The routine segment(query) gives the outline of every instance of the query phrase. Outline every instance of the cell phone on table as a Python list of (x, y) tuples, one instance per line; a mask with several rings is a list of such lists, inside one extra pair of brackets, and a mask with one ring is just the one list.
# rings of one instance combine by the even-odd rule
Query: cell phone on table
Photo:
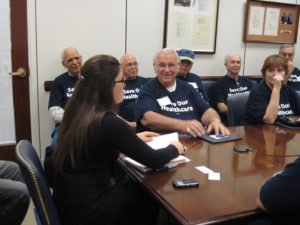
[(187, 178), (185, 179), (179, 179), (173, 180), (173, 186), (177, 188), (183, 188), (194, 187), (198, 187), (199, 185), (198, 181), (192, 178)]

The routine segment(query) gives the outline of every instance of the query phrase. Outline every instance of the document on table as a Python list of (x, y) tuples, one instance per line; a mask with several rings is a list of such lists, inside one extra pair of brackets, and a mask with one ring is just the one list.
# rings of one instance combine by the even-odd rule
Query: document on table
[[(158, 149), (167, 147), (170, 143), (172, 141), (178, 141), (179, 134), (176, 132), (168, 134), (158, 136), (153, 138), (154, 139), (150, 142), (145, 142), (154, 149)], [(144, 172), (151, 171), (151, 169), (140, 163), (128, 157), (126, 157), (124, 158), (125, 162), (126, 162), (136, 167)], [(175, 158), (165, 165), (173, 165), (187, 162), (192, 161), (186, 157), (182, 155), (179, 155), (179, 156)]]

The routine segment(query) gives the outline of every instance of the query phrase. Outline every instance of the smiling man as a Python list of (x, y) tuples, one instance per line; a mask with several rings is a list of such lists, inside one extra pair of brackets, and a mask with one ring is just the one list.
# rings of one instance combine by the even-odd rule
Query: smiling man
[(222, 120), (226, 125), (227, 119), (226, 114), (228, 110), (227, 105), (227, 98), (232, 95), (240, 93), (249, 93), (253, 86), (252, 81), (244, 77), (239, 75), (241, 67), (241, 56), (234, 54), (230, 54), (225, 57), (225, 66), (227, 71), (226, 75), (217, 81), (213, 88), (212, 95), (213, 93), (213, 103), (217, 108), (221, 116)]
[(154, 58), (154, 70), (157, 75), (157, 77), (149, 81), (142, 87), (137, 101), (136, 110), (136, 116), (137, 122), (145, 128), (156, 131), (177, 131), (189, 134), (194, 137), (200, 136), (213, 130), (218, 134), (221, 133), (228, 136), (229, 132), (220, 121), (219, 115), (217, 113), (202, 97), (191, 85), (176, 78), (178, 70), (178, 64), (179, 60), (176, 51), (172, 49), (163, 49), (162, 51), (158, 52)]

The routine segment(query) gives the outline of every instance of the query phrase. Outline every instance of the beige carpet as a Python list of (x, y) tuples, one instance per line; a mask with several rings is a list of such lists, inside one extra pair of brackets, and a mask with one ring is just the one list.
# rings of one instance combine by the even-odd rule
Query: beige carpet
[(22, 224), (23, 225), (35, 225), (37, 224), (35, 218), (33, 211), (34, 206), (32, 201), (31, 200), (29, 207), (29, 208)]

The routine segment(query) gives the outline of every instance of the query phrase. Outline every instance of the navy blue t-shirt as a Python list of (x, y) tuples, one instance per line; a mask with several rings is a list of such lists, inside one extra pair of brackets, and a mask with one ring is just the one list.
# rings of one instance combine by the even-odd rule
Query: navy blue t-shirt
[(203, 91), (203, 87), (202, 82), (200, 78), (200, 77), (193, 73), (189, 73), (185, 76), (187, 77), (184, 77), (177, 75), (177, 78), (188, 83), (194, 87), (202, 96), (208, 103), (208, 98), (207, 94)]
[(76, 84), (78, 80), (78, 77), (74, 77), (69, 75), (68, 72), (66, 72), (57, 77), (53, 82), (51, 86), (51, 91), (50, 95), (48, 108), (50, 108), (54, 106), (64, 107), (67, 101), (72, 95)]
[(152, 111), (168, 117), (186, 120), (190, 120), (194, 119), (199, 120), (205, 111), (211, 107), (196, 90), (191, 85), (184, 82), (176, 78), (176, 88), (174, 92), (169, 92), (165, 87), (161, 85), (157, 78), (153, 78), (153, 79), (149, 81), (142, 87), (137, 101), (136, 108), (136, 121), (139, 121), (142, 117), (147, 111)]
[(287, 84), (292, 87), (297, 91), (300, 91), (300, 71), (296, 66), (294, 70), (289, 77), (288, 82)]
[(225, 75), (214, 84), (212, 92), (213, 96), (213, 102), (216, 106), (219, 103), (223, 103), (227, 105), (227, 100), (228, 96), (234, 95), (240, 93), (248, 93), (252, 90), (253, 85), (252, 81), (244, 77), (240, 76), (239, 77), (237, 81), (233, 79), (227, 75)]
[(299, 211), (300, 209), (300, 158), (298, 157), (295, 161), (287, 165), (283, 171), (277, 174), (267, 181), (262, 187), (260, 191), (260, 197), (261, 201), (265, 207), (271, 214), (275, 214), (284, 213), (291, 211)]
[[(263, 118), (270, 100), (272, 91), (267, 85), (265, 80), (255, 86), (250, 93), (246, 107), (246, 111), (244, 119), (246, 123), (251, 124), (258, 124), (263, 123)], [(282, 85), (280, 92), (280, 98), (278, 116), (295, 115), (300, 114), (300, 105), (297, 101), (296, 91), (291, 87), (287, 85)]]
[(135, 80), (126, 80), (126, 86), (124, 89), (123, 101), (120, 104), (119, 115), (121, 116), (125, 119), (132, 122), (133, 121), (135, 121), (135, 118), (134, 113), (136, 101), (138, 97), (138, 95), (140, 91), (141, 86), (142, 86), (148, 81), (146, 78), (137, 76)]

